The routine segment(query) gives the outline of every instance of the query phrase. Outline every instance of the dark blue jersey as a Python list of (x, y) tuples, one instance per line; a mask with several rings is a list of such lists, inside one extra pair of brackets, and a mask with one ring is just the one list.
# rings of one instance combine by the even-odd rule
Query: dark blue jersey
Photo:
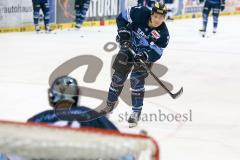
[(221, 0), (206, 0), (206, 2), (213, 4), (221, 4)]
[(32, 2), (36, 4), (43, 3), (47, 3), (49, 1), (47, 0), (32, 0)]
[(103, 116), (96, 119), (95, 120), (87, 121), (81, 122), (83, 121), (78, 121), (78, 118), (76, 118), (82, 114), (86, 113), (91, 110), (90, 109), (85, 107), (80, 106), (82, 107), (73, 107), (65, 112), (61, 112), (61, 115), (59, 114), (60, 112), (55, 110), (48, 110), (40, 113), (34, 116), (27, 120), (29, 122), (43, 123), (47, 123), (51, 125), (62, 126), (67, 126), (76, 128), (85, 127), (90, 127), (97, 128), (114, 130), (118, 130), (116, 126), (110, 122), (107, 118)]
[(90, 5), (90, 0), (75, 0), (75, 4), (76, 16), (76, 23), (78, 24), (82, 24), (84, 21), (86, 17), (86, 15)]
[(152, 8), (155, 3), (156, 0), (138, 0), (138, 6), (145, 6), (149, 8)]
[(154, 62), (160, 58), (163, 52), (163, 50), (168, 44), (170, 36), (166, 25), (164, 21), (159, 27), (155, 28), (150, 28), (148, 25), (150, 20), (151, 12), (148, 8), (144, 7), (133, 7), (131, 8), (126, 10), (121, 13), (117, 18), (117, 25), (119, 29), (122, 28), (126, 28), (132, 31), (132, 42), (136, 49), (134, 50), (141, 48), (145, 48), (149, 50), (149, 54), (148, 54), (150, 62)]
[(164, 3), (167, 4), (173, 4), (174, 0), (164, 0)]
[[(205, 4), (206, 3), (218, 5), (225, 4), (225, 0), (205, 0)], [(204, 0), (200, 0), (200, 2), (203, 2)]]

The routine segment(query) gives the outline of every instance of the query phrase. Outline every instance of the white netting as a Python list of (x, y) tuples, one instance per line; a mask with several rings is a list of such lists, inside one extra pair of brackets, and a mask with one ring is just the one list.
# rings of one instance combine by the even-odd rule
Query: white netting
[(133, 156), (137, 159), (147, 160), (150, 159), (158, 159), (158, 147), (156, 143), (150, 138), (137, 135), (121, 134), (114, 132), (104, 131), (100, 130), (84, 129), (75, 129), (51, 127), (35, 125), (28, 125), (16, 123), (0, 122), (0, 152), (9, 155), (17, 155), (22, 157), (27, 160), (34, 159), (42, 159), (61, 160), (77, 160), (88, 159), (86, 160), (95, 159), (107, 160), (111, 159), (113, 160), (122, 158), (128, 156)]

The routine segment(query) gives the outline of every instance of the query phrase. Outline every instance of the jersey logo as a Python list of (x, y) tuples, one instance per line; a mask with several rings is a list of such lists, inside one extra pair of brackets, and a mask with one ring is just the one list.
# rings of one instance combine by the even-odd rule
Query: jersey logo
[(155, 30), (154, 29), (151, 33), (151, 35), (155, 40), (156, 38), (156, 40), (160, 38), (160, 34)]
[(147, 37), (143, 31), (142, 31), (139, 27), (137, 31), (139, 38), (142, 37), (147, 38)]

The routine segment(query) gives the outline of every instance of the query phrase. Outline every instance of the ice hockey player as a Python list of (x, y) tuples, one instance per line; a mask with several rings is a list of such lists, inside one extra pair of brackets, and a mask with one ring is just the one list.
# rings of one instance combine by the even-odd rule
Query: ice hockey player
[(154, 5), (155, 4), (156, 0), (138, 0), (138, 6), (145, 6), (150, 9), (152, 9), (152, 8)]
[(80, 29), (86, 17), (87, 12), (89, 8), (90, 2), (90, 0), (75, 0), (75, 5), (76, 17), (75, 21), (76, 23), (75, 28)]
[[(161, 58), (164, 48), (167, 47), (169, 40), (169, 33), (166, 25), (164, 21), (167, 9), (164, 3), (156, 2), (151, 11), (145, 7), (133, 7), (124, 11), (117, 17), (117, 21), (118, 33), (117, 40), (120, 44), (120, 50), (113, 64), (114, 73), (113, 73), (108, 95), (107, 104), (108, 108), (112, 108), (113, 109), (124, 86), (124, 83), (127, 78), (129, 73), (131, 72), (130, 80), (132, 89), (131, 93), (132, 103), (132, 112), (128, 120), (130, 128), (136, 126), (139, 120), (142, 109), (145, 89), (144, 88), (145, 78), (149, 75), (145, 69), (139, 61), (140, 59), (144, 61), (150, 68), (154, 62)], [(129, 50), (129, 46), (137, 53), (134, 57)]]
[(40, 11), (41, 9), (44, 15), (44, 19), (45, 31), (47, 32), (51, 32), (51, 29), (49, 25), (50, 19), (50, 13), (49, 13), (50, 11), (49, 4), (48, 0), (32, 0), (33, 6), (33, 11), (34, 23), (36, 32), (39, 32), (40, 30), (39, 21), (40, 15)]
[(29, 119), (28, 118), (28, 122), (45, 123), (52, 124), (58, 126), (67, 126), (76, 128), (83, 127), (91, 127), (105, 129), (114, 130), (118, 130), (107, 118), (103, 116), (98, 118), (87, 121), (83, 121), (79, 120), (79, 117), (83, 116), (87, 117), (90, 110), (89, 108), (82, 106), (77, 106), (79, 93), (79, 90), (77, 82), (75, 79), (68, 76), (63, 76), (58, 78), (53, 82), (53, 83), (51, 87), (48, 91), (48, 95), (49, 103), (53, 108), (52, 110), (48, 110), (40, 113), (36, 115)]
[(173, 17), (173, 6), (174, 0), (164, 0), (164, 2), (166, 5), (168, 9), (168, 12), (166, 16), (167, 18), (167, 20), (174, 20)]
[[(206, 33), (207, 27), (208, 19), (210, 11), (212, 10), (213, 20), (213, 33), (215, 34), (217, 31), (218, 22), (218, 18), (221, 10), (222, 11), (223, 11), (225, 7), (225, 0), (206, 0), (204, 4), (202, 15), (203, 19), (203, 25), (202, 29), (199, 30), (204, 38)], [(204, 0), (200, 0), (201, 4)]]

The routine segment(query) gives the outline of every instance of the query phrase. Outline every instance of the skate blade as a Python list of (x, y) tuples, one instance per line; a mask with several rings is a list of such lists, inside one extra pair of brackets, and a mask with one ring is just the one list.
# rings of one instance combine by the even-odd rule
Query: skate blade
[(129, 123), (129, 128), (133, 128), (137, 126), (137, 123)]

